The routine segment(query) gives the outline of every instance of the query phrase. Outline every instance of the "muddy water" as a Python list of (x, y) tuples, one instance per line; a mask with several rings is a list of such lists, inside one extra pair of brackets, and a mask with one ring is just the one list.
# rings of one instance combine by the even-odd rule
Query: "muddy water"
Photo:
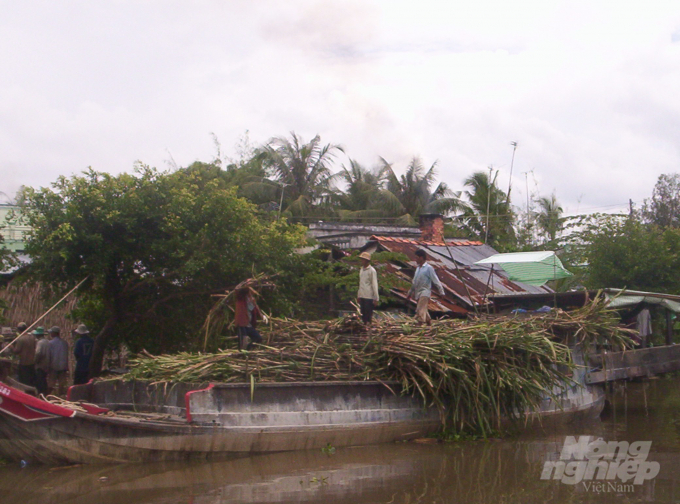
[[(478, 503), (680, 502), (680, 378), (628, 384), (610, 395), (612, 404), (599, 421), (586, 424), (532, 430), (512, 439), (446, 444), (412, 443), (338, 450), (331, 455), (320, 451), (273, 454), (212, 463), (54, 468), (6, 466), (0, 469), (0, 504), (56, 503), (99, 504), (149, 503), (216, 504), (243, 502), (321, 502), (325, 504), (354, 503), (444, 503), (455, 502)], [(541, 475), (545, 461), (558, 459), (566, 436), (601, 436), (604, 440), (652, 441), (651, 452), (646, 460), (660, 462), (660, 474), (640, 485), (625, 484), (617, 477), (609, 484), (591, 481), (570, 485), (558, 480), (542, 480)]]

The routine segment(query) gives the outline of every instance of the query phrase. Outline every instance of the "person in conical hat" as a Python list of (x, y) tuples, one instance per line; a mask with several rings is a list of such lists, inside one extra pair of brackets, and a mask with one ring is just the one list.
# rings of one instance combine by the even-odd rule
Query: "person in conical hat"
[(89, 368), (94, 342), (90, 335), (90, 331), (85, 324), (80, 324), (74, 331), (74, 336), (78, 336), (74, 349), (74, 355), (76, 360), (76, 364), (74, 374), (74, 385), (85, 384), (90, 380)]
[(360, 309), (362, 320), (366, 325), (372, 323), (373, 310), (378, 305), (379, 299), (378, 283), (376, 269), (370, 264), (371, 256), (368, 252), (363, 252), (359, 255), (362, 265), (359, 275), (359, 287), (357, 295), (357, 299)]

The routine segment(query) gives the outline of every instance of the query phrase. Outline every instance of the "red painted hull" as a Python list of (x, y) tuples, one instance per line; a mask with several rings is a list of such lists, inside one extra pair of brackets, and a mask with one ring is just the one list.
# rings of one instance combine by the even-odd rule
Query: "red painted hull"
[(71, 388), (71, 400), (86, 401), (116, 410), (116, 414), (106, 414), (108, 409), (90, 405), (87, 413), (51, 404), (6, 386), (0, 390), (0, 457), (51, 464), (143, 462), (220, 458), (260, 453), (323, 448), (329, 444), (335, 447), (370, 445), (426, 436), (441, 427), (437, 409), (423, 408), (421, 401), (409, 396), (396, 395), (383, 385), (375, 382), (334, 383), (260, 384), (252, 391), (249, 384), (218, 384), (209, 386), (178, 384), (158, 385), (134, 382), (98, 382)]
[(7, 385), (0, 383), (0, 412), (20, 420), (28, 422), (52, 419), (62, 417), (73, 418), (76, 414), (75, 410), (56, 405), (27, 394)]

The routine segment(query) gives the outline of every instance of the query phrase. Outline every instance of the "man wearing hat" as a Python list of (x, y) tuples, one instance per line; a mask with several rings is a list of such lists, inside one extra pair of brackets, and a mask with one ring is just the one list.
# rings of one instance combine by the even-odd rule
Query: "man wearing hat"
[(49, 364), (48, 385), (50, 392), (60, 396), (65, 396), (67, 389), (68, 367), (68, 343), (60, 337), (60, 327), (54, 326), (50, 328), (49, 355)]
[(74, 351), (74, 355), (76, 360), (76, 364), (74, 374), (74, 385), (83, 384), (87, 383), (89, 379), (89, 366), (94, 342), (86, 325), (80, 324), (74, 331), (74, 336), (78, 334), (79, 338), (75, 344)]
[(35, 358), (35, 373), (36, 377), (35, 382), (35, 386), (39, 394), (48, 394), (47, 378), (49, 371), (49, 339), (45, 338), (44, 330), (40, 327), (41, 331), (37, 330), (33, 332), (37, 339)]
[(367, 252), (362, 252), (359, 256), (362, 263), (359, 276), (359, 288), (357, 296), (363, 322), (366, 324), (370, 324), (372, 320), (373, 308), (378, 305), (379, 299), (377, 275), (376, 271), (370, 264), (371, 255)]
[[(26, 332), (17, 339), (12, 346), (11, 351), (18, 356), (17, 376), (19, 382), (29, 386), (35, 386), (35, 370), (36, 334), (44, 334), (44, 328), (38, 327), (32, 333)], [(23, 332), (27, 329), (24, 327)]]

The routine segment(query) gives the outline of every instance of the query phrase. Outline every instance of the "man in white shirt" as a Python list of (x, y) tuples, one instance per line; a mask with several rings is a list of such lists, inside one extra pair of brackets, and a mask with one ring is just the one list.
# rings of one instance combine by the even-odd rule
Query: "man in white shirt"
[(432, 285), (434, 285), (440, 295), (444, 296), (444, 289), (433, 267), (426, 262), (426, 252), (420, 248), (415, 253), (418, 266), (414, 275), (412, 285), (407, 297), (407, 304), (412, 296), (417, 302), (416, 317), (419, 322), (430, 325), (431, 321), (428, 309), (429, 300), (431, 296)]
[(371, 255), (367, 252), (362, 252), (359, 256), (362, 262), (362, 266), (360, 270), (359, 281), (359, 288), (357, 296), (363, 322), (366, 324), (370, 324), (372, 320), (373, 308), (378, 305), (379, 299), (377, 275), (376, 271), (370, 264)]

